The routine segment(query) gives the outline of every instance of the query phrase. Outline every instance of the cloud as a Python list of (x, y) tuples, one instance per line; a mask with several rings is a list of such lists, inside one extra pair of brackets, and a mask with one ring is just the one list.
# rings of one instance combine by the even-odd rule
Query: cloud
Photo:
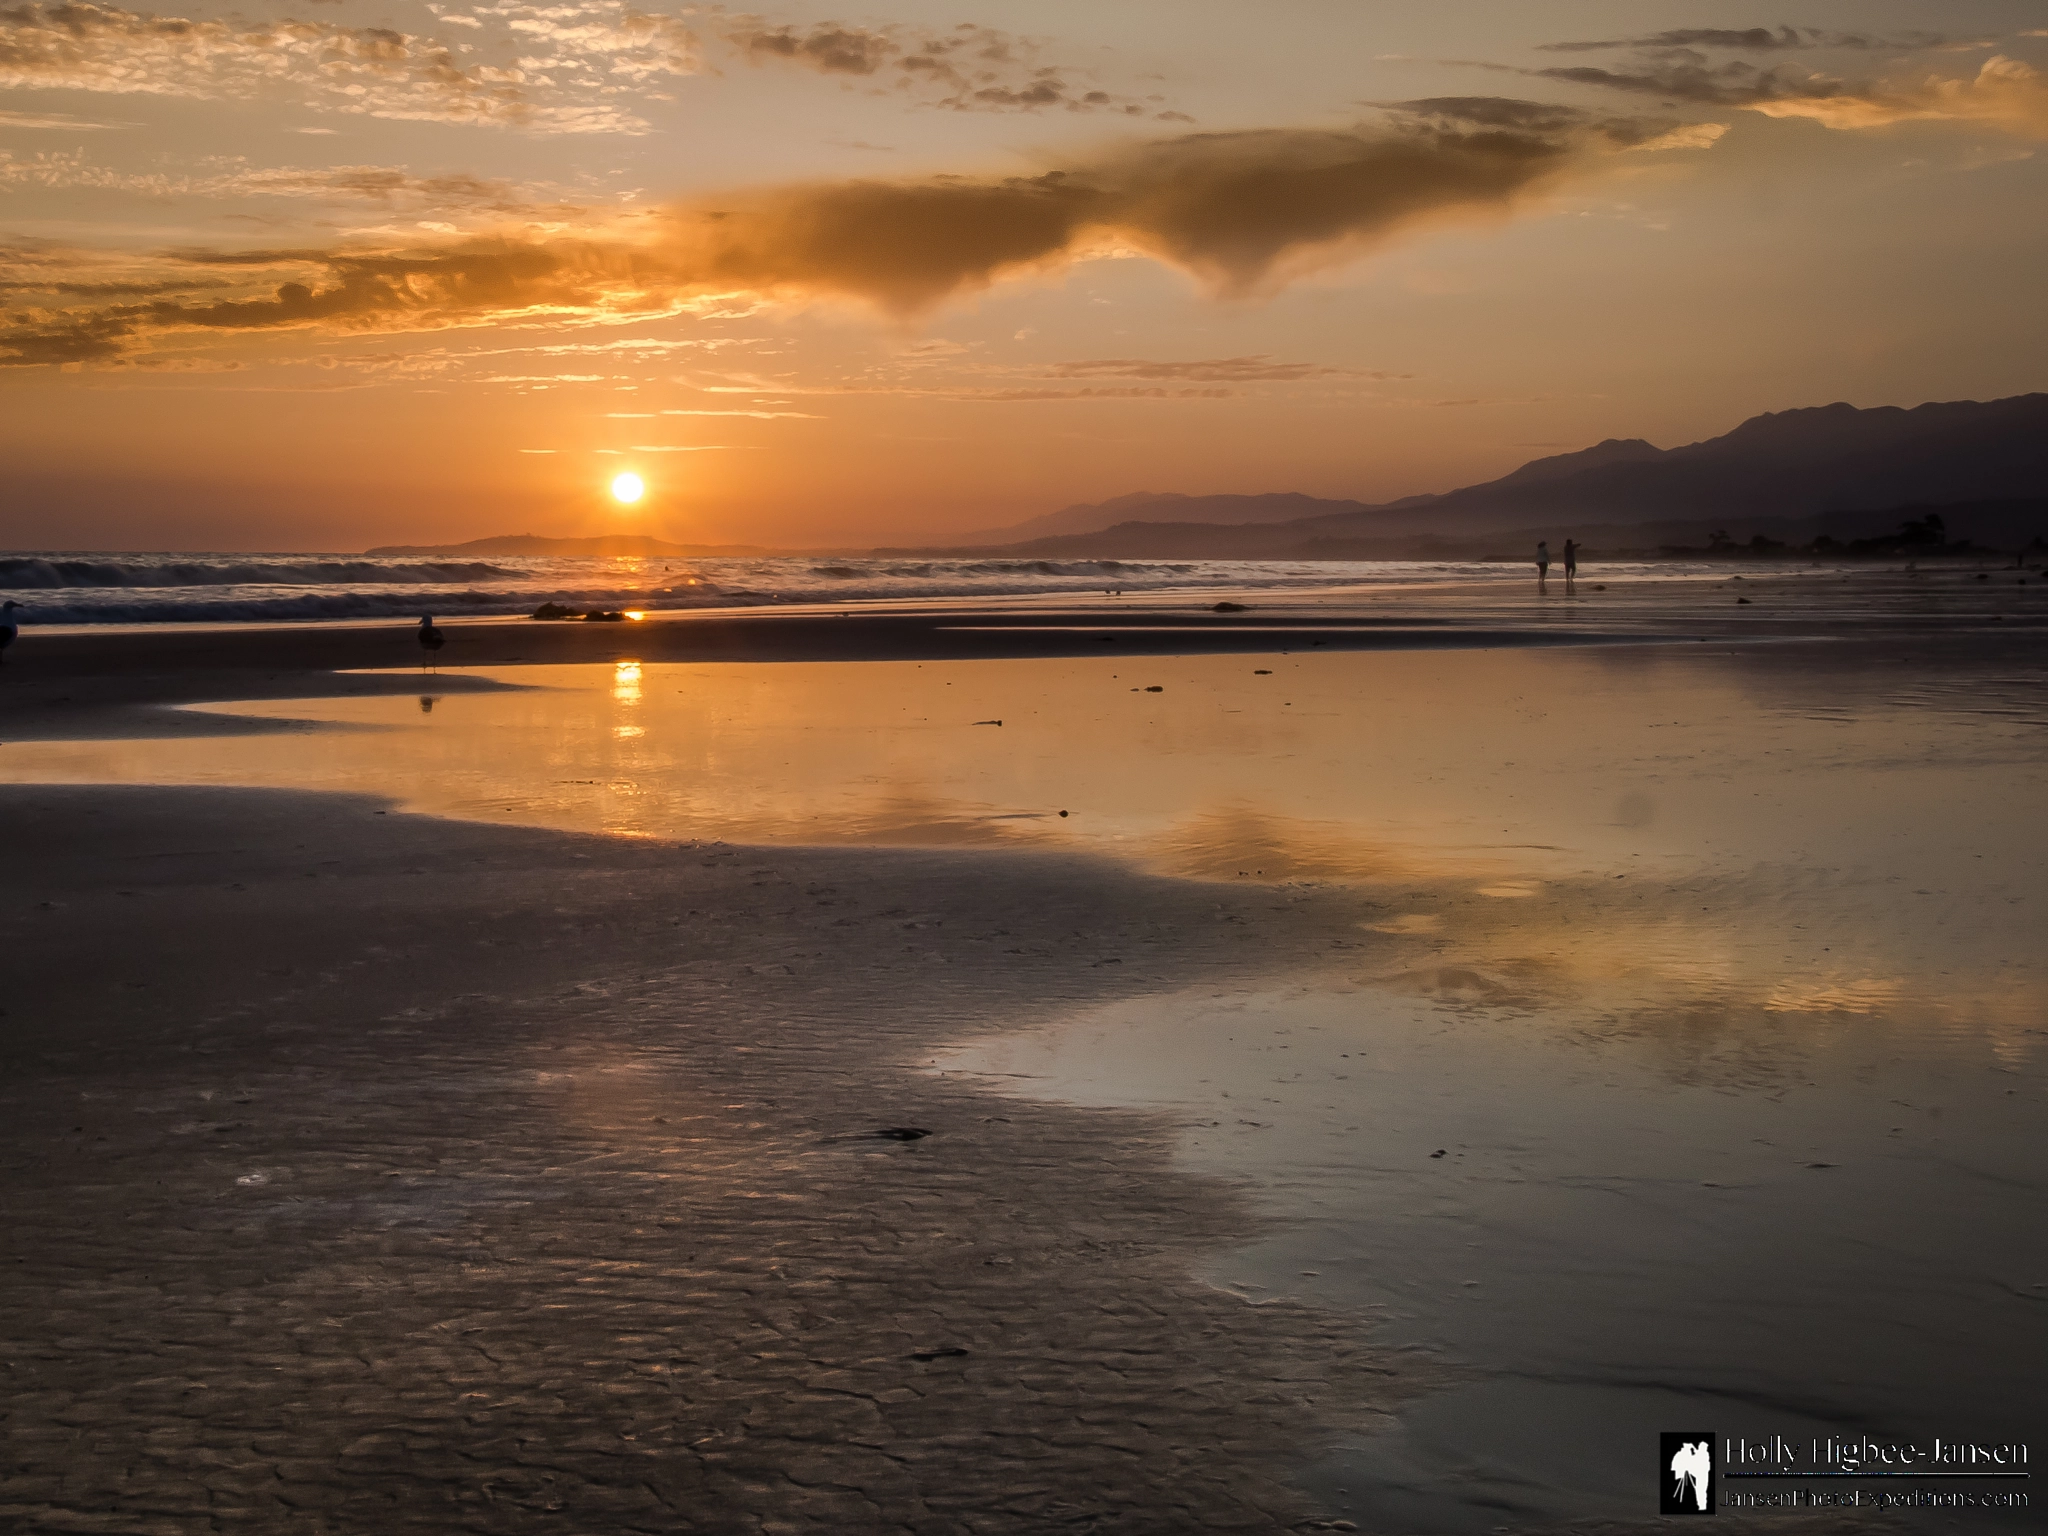
[(759, 419), (823, 419), (811, 413), (793, 411), (759, 410), (724, 410), (671, 408), (661, 410), (658, 414), (664, 417), (743, 417)]
[(966, 23), (944, 31), (898, 26), (868, 28), (824, 21), (804, 29), (752, 15), (715, 13), (709, 30), (747, 62), (757, 65), (787, 65), (903, 93), (941, 108), (958, 111), (1033, 111), (1053, 109), (1085, 113), (1105, 112), (1183, 122), (1193, 120), (1167, 107), (1158, 95), (1140, 98), (1112, 93), (1095, 86), (1085, 71), (1037, 62), (1037, 44), (991, 28)]
[(62, 113), (39, 114), (0, 110), (0, 128), (28, 130), (75, 131), (103, 131), (116, 130), (134, 125), (89, 120)]
[(1868, 129), (1909, 121), (1965, 122), (2029, 138), (2048, 138), (2048, 81), (2026, 63), (2001, 54), (1987, 59), (1974, 77), (1925, 76), (1917, 80), (1851, 83), (1816, 74), (1797, 75), (1779, 66), (1764, 70), (1735, 60), (1715, 67), (1688, 62), (1649, 64), (1626, 70), (1574, 67), (1526, 71), (1546, 78), (1701, 105), (1734, 107), (1778, 118), (1808, 118), (1835, 129)]
[(1080, 400), (1131, 399), (1154, 400), (1177, 399), (1220, 399), (1238, 397), (1242, 391), (1226, 388), (1111, 387), (1070, 390), (1016, 390), (951, 392), (953, 398), (992, 403), (1017, 403)]
[(1748, 103), (1750, 109), (1774, 117), (1807, 117), (1837, 129), (1871, 128), (1907, 121), (1947, 121), (1972, 123), (2029, 138), (2048, 139), (2048, 82), (2029, 65), (2001, 54), (1987, 59), (1974, 78), (1931, 77), (1902, 85), (1883, 84), (1808, 95), (1793, 93)]
[(208, 99), (287, 99), (307, 108), (384, 118), (509, 126), (547, 132), (639, 132), (646, 124), (613, 99), (652, 76), (692, 71), (691, 37), (678, 21), (607, 0), (528, 14), (523, 7), (504, 7), (510, 29), (539, 28), (552, 53), (501, 65), (465, 62), (446, 44), (390, 29), (293, 20), (241, 22), (163, 16), (80, 0), (0, 5), (0, 88), (41, 88)]
[(873, 76), (903, 53), (904, 46), (886, 33), (829, 23), (817, 24), (804, 33), (787, 24), (771, 24), (754, 17), (738, 17), (724, 30), (724, 38), (751, 62), (780, 61), (800, 64), (827, 74)]
[(81, 151), (43, 152), (22, 159), (0, 150), (0, 188), (30, 186), (52, 189), (83, 187), (157, 197), (188, 196), (223, 198), (260, 196), (367, 202), (393, 207), (507, 216), (574, 216), (579, 208), (535, 202), (530, 190), (464, 173), (419, 177), (399, 168), (357, 165), (312, 169), (251, 167), (242, 159), (216, 158), (194, 173), (122, 172), (94, 163)]
[(78, 311), (48, 308), (10, 314), (0, 333), (0, 362), (93, 361), (175, 332), (423, 330), (506, 322), (609, 323), (684, 312), (694, 305), (732, 313), (732, 301), (856, 299), (905, 317), (1009, 276), (1110, 249), (1141, 251), (1188, 272), (1219, 297), (1249, 297), (1442, 221), (1501, 216), (1607, 153), (1651, 141), (1674, 126), (1486, 98), (1449, 98), (1401, 105), (1378, 123), (1349, 130), (1262, 130), (1188, 135), (1136, 144), (1042, 176), (842, 182), (767, 190), (570, 235), (480, 237), (392, 250), (312, 249), (171, 252), (161, 264), (210, 279), (240, 273), (253, 292), (211, 299), (167, 297)]
[(1938, 34), (1915, 32), (1883, 38), (1865, 34), (1832, 32), (1786, 25), (1777, 28), (1757, 27), (1742, 29), (1710, 28), (1682, 28), (1628, 38), (1591, 41), (1569, 41), (1540, 46), (1539, 52), (1580, 52), (1624, 49), (1659, 50), (1710, 48), (1759, 52), (1822, 49), (1881, 49), (1914, 50), (1943, 46), (1948, 40)]
[(1045, 375), (1058, 378), (1121, 377), (1125, 378), (1247, 382), (1293, 382), (1322, 379), (1359, 378), (1382, 380), (1406, 376), (1313, 364), (1276, 362), (1263, 355), (1243, 357), (1182, 362), (1162, 362), (1138, 359), (1099, 359), (1059, 363), (1042, 370)]

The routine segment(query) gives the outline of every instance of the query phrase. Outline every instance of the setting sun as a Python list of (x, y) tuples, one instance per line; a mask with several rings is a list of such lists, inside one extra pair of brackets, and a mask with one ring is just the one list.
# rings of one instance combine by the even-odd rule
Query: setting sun
[(621, 473), (612, 480), (610, 487), (611, 495), (621, 504), (630, 504), (638, 502), (644, 494), (644, 483), (640, 476), (632, 473)]

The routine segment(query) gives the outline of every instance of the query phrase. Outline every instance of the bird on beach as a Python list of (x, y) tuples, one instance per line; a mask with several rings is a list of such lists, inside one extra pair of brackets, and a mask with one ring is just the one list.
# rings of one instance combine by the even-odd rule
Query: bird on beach
[(0, 661), (4, 661), (4, 650), (15, 641), (18, 635), (18, 626), (13, 616), (13, 611), (23, 606), (14, 600), (8, 600), (0, 605)]
[(418, 641), (424, 652), (423, 665), (432, 662), (445, 644), (445, 634), (434, 624), (432, 615), (425, 615), (419, 620)]

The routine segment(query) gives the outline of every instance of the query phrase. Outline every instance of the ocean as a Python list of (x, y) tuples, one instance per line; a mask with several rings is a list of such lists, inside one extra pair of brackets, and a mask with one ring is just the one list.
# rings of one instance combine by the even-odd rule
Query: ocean
[[(485, 561), (290, 553), (39, 552), (0, 557), (0, 594), (21, 604), (14, 617), (26, 624), (295, 623), (528, 614), (544, 602), (572, 608), (658, 611), (890, 600), (1003, 597), (1072, 592), (1309, 588), (1362, 583), (1405, 585), (1452, 580), (1527, 580), (1527, 566), (1467, 562), (1165, 561), (775, 557), (715, 559), (500, 557)], [(1612, 575), (1642, 567), (1604, 566)]]

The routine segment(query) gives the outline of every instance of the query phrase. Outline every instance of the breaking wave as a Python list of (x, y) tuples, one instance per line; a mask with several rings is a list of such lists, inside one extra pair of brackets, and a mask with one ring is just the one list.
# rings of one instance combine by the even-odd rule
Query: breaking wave
[(18, 557), (0, 559), (0, 590), (51, 590), (89, 588), (158, 588), (181, 587), (423, 584), (472, 581), (517, 575), (513, 570), (480, 562), (402, 563), (353, 560), (200, 562), (167, 559), (101, 560), (73, 558)]
[[(490, 563), (249, 554), (47, 553), (0, 557), (0, 590), (22, 594), (14, 617), (27, 624), (289, 623), (366, 621), (434, 614), (452, 617), (525, 615), (546, 602), (573, 609), (660, 611), (848, 602), (1158, 591), (1213, 588), (1319, 586), (1370, 576), (1385, 580), (1398, 568), (1326, 562), (1047, 560), (891, 557), (663, 559), (499, 557)], [(1449, 568), (1439, 562), (1414, 569), (1439, 575)]]

